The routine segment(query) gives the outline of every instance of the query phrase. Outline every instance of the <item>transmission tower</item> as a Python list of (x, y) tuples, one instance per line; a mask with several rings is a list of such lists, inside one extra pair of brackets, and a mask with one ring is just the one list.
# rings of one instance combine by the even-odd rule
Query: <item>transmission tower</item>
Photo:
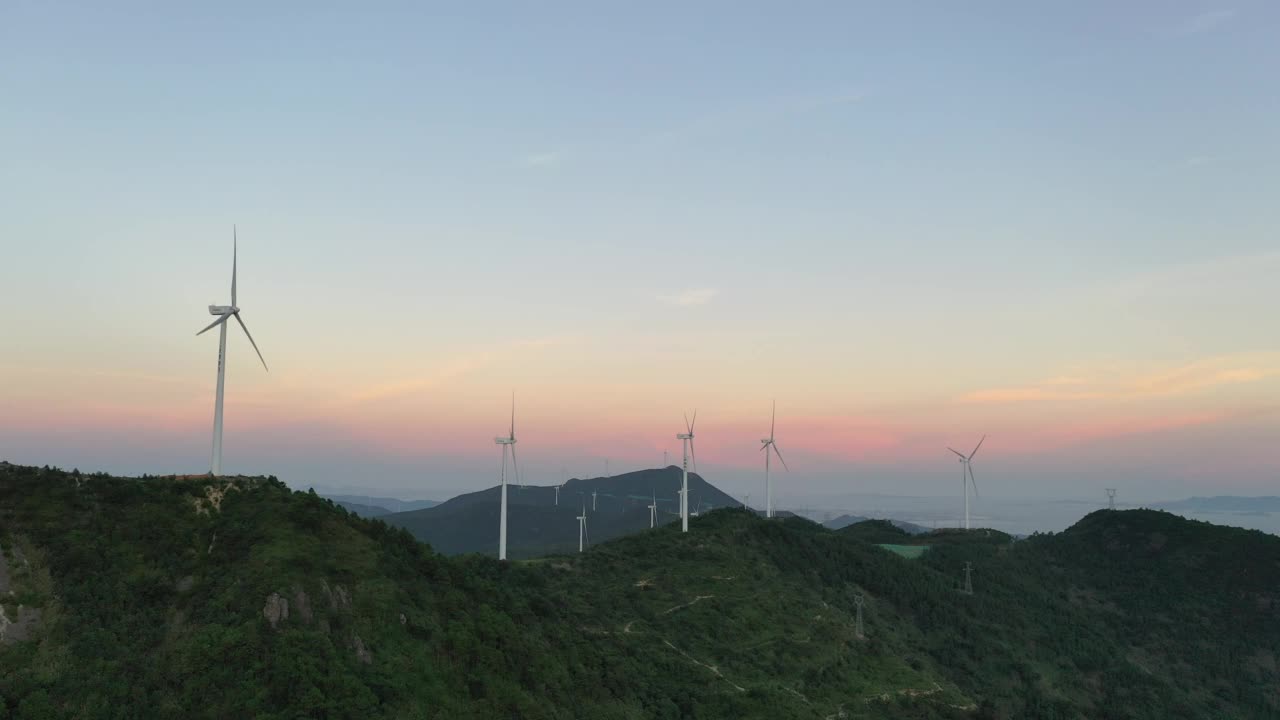
[(966, 560), (964, 572), (964, 586), (962, 591), (964, 594), (971, 595), (973, 594), (972, 581), (972, 563), (967, 561)]
[(1109, 510), (1115, 510), (1115, 497), (1117, 492), (1115, 488), (1107, 488), (1106, 491), (1107, 497), (1108, 495)]
[(856, 637), (860, 639), (864, 638), (863, 608), (864, 604), (864, 595), (860, 593), (855, 596), (854, 600), (856, 607), (856, 622), (855, 629)]

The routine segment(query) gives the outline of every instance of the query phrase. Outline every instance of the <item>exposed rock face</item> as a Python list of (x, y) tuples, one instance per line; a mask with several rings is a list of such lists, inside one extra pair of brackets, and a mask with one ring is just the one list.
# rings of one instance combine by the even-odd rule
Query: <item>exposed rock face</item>
[(22, 606), (18, 606), (16, 618), (12, 619), (8, 618), (3, 606), (0, 606), (0, 644), (10, 644), (31, 639), (32, 635), (38, 626), (41, 618), (41, 613), (39, 609)]
[(358, 660), (364, 664), (372, 664), (372, 659), (371, 654), (361, 639), (358, 635), (353, 635), (352, 646)]
[(310, 623), (314, 617), (310, 607), (309, 598), (300, 586), (295, 585), (293, 588), (293, 605), (295, 613), (303, 622)]
[(274, 630), (280, 621), (288, 619), (289, 613), (289, 604), (288, 600), (282, 597), (277, 593), (272, 593), (267, 599), (263, 609), (263, 614)]
[[(0, 547), (0, 645), (14, 643), (30, 639), (39, 624), (42, 614), (40, 609), (18, 605), (15, 612), (12, 606), (7, 612), (3, 603), (9, 600), (15, 592), (4, 547)], [(19, 548), (15, 546), (10, 548), (18, 562), (25, 565), (26, 561)]]
[(322, 581), (321, 587), (329, 602), (330, 609), (335, 611), (349, 609), (351, 604), (351, 598), (349, 593), (342, 585), (335, 585), (332, 589), (326, 582)]

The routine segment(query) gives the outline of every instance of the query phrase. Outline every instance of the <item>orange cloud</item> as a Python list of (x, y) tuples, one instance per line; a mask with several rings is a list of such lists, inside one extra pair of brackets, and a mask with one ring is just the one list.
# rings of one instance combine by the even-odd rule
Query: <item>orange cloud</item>
[(1082, 377), (1056, 377), (1031, 386), (982, 389), (959, 396), (955, 401), (964, 404), (985, 404), (992, 405), (1042, 401), (1121, 401), (1177, 395), (1227, 385), (1249, 383), (1280, 375), (1280, 359), (1275, 354), (1250, 356), (1228, 356), (1204, 359), (1170, 369), (1162, 369), (1129, 376), (1092, 381)]

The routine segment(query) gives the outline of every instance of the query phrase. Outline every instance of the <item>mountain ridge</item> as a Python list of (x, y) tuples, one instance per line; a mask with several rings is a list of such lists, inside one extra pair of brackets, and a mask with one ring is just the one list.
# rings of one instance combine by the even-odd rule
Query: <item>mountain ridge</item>
[[(694, 718), (1267, 718), (1280, 713), (1280, 596), (1280, 538), (1188, 520), (1158, 511), (1095, 511), (1064, 533), (1038, 535), (1016, 542), (997, 532), (950, 530), (910, 538), (930, 551), (908, 560), (857, 537), (863, 528), (832, 531), (800, 518), (768, 519), (732, 507), (694, 517), (687, 534), (670, 525), (599, 544), (584, 553), (505, 563), (477, 555), (443, 557), (396, 527), (357, 517), (312, 493), (293, 492), (273, 478), (122, 478), (0, 465), (0, 539), (18, 596), (0, 602), (6, 617), (18, 603), (44, 614), (31, 639), (0, 644), (0, 710), (14, 718), (187, 717)], [(965, 563), (973, 565), (973, 595), (962, 591)], [(857, 598), (864, 598), (864, 633), (857, 633)]]

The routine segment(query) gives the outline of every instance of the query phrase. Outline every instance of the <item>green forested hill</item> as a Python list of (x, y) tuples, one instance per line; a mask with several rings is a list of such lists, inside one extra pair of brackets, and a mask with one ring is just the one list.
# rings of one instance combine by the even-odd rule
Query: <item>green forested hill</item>
[[(1280, 716), (1280, 538), (1184, 520), (1164, 512), (1095, 512), (1066, 532), (1013, 543), (997, 532), (943, 533), (911, 539), (931, 548), (913, 561), (876, 547), (885, 528), (833, 532), (799, 519), (766, 521), (744, 510), (720, 510), (695, 519), (687, 536), (668, 526), (599, 545), (587, 553), (504, 564), (481, 556), (442, 557), (399, 529), (350, 515), (327, 500), (260, 478), (114, 478), (0, 464), (0, 610), (0, 718), (347, 718), (1272, 718)], [(974, 595), (959, 593), (964, 562), (972, 562)], [(8, 621), (40, 615), (23, 640)], [(855, 597), (863, 596), (865, 637), (857, 637)]]

